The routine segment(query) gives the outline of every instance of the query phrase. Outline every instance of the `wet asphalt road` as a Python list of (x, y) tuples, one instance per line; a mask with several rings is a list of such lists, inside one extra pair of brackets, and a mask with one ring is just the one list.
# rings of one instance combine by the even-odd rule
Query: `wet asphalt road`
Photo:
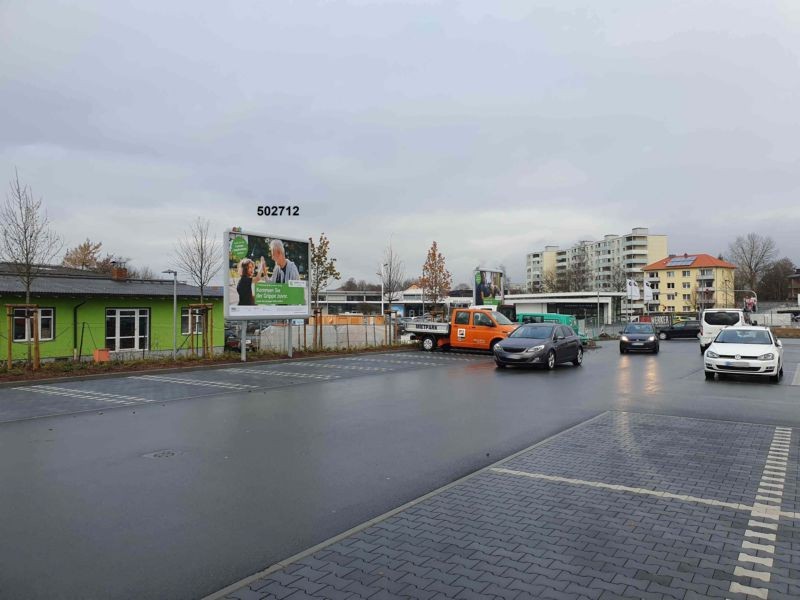
[(588, 354), (583, 367), (562, 366), (554, 372), (495, 370), (489, 356), (399, 353), (257, 367), (252, 371), (210, 369), (156, 379), (128, 377), (45, 386), (38, 391), (0, 387), (0, 541), (0, 598), (198, 598), (601, 412), (620, 410), (800, 426), (800, 343), (786, 342), (786, 376), (780, 385), (750, 380), (705, 382), (696, 341), (663, 342), (661, 355), (619, 355), (613, 343)]

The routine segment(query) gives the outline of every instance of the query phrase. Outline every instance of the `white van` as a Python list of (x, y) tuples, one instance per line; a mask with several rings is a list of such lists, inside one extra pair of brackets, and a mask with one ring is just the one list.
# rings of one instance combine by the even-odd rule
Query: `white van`
[(737, 309), (707, 309), (702, 312), (700, 319), (700, 325), (701, 329), (699, 334), (700, 346), (700, 351), (703, 355), (706, 350), (714, 340), (719, 332), (726, 327), (749, 324), (749, 320), (744, 311)]

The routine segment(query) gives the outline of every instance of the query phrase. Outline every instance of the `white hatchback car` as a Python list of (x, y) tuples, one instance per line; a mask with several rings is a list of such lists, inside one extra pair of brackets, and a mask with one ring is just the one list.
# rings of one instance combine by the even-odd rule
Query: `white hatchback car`
[(783, 374), (783, 349), (781, 341), (776, 339), (768, 328), (753, 326), (728, 327), (719, 332), (704, 354), (705, 379), (709, 380), (714, 378), (714, 373), (727, 374), (741, 374), (769, 376), (771, 381), (777, 383)]

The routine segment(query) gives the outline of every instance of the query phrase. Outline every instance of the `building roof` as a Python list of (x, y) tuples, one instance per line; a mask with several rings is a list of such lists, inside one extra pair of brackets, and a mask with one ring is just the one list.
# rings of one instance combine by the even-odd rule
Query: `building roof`
[[(137, 279), (115, 280), (105, 274), (57, 266), (46, 266), (32, 283), (31, 294), (38, 296), (146, 296), (173, 297), (173, 279)], [(25, 289), (23, 284), (13, 271), (13, 266), (7, 263), (0, 263), (0, 294), (25, 294)], [(180, 297), (200, 297), (199, 288), (178, 281), (176, 294)], [(223, 298), (223, 290), (221, 286), (209, 286), (204, 291), (204, 296), (210, 298)]]
[(644, 267), (642, 271), (652, 271), (668, 269), (695, 268), (723, 268), (736, 269), (735, 265), (726, 261), (716, 258), (708, 254), (697, 253), (695, 254), (671, 255)]

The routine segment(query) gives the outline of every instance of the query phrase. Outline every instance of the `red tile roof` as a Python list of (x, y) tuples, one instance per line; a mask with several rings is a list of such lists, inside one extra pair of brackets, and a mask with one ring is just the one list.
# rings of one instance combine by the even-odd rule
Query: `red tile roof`
[[(643, 271), (652, 271), (661, 270), (669, 268), (677, 270), (696, 268), (711, 268), (715, 267), (735, 269), (736, 265), (707, 254), (684, 254), (680, 255), (672, 255), (644, 267)], [(671, 261), (691, 257), (693, 256), (697, 258), (690, 264), (674, 265), (667, 267), (667, 264)]]

